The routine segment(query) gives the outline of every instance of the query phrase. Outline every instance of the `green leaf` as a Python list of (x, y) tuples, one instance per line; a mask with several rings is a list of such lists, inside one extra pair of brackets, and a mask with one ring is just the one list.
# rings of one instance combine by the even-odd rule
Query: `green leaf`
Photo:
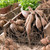
[(18, 0), (19, 4), (20, 3), (24, 10), (27, 10), (28, 5), (29, 6), (34, 9), (40, 4), (37, 2), (41, 0)]
[(17, 2), (17, 0), (0, 0), (0, 8), (3, 8), (9, 5), (13, 5), (12, 4)]

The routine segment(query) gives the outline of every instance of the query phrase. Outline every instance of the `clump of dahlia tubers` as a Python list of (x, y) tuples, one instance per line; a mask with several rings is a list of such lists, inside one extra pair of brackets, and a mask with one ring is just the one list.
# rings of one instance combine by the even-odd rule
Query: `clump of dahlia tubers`
[[(10, 34), (11, 37), (17, 40), (17, 42), (21, 43), (20, 42), (24, 42), (25, 43), (25, 42), (28, 42), (29, 44), (31, 43), (32, 44), (32, 43), (38, 43), (40, 41), (42, 44), (47, 45), (50, 44), (50, 37), (48, 37), (48, 35), (50, 36), (50, 23), (49, 20), (47, 19), (47, 15), (44, 13), (44, 10), (43, 10), (45, 7), (48, 7), (48, 6), (43, 6), (43, 4), (45, 4), (46, 5), (46, 3), (44, 3), (39, 6), (35, 10), (32, 10), (32, 8), (31, 7), (28, 7), (29, 11), (22, 10), (22, 13), (21, 13), (22, 15), (17, 17), (17, 20), (10, 20), (10, 27), (9, 27), (9, 31), (7, 31), (9, 35)], [(6, 46), (9, 46), (10, 50), (14, 50), (14, 48), (17, 48), (17, 45), (14, 45), (15, 43), (11, 39), (6, 39), (5, 44), (6, 44)], [(47, 50), (48, 46), (42, 48), (42, 50)], [(45, 14), (46, 16), (44, 17), (44, 14)], [(46, 35), (46, 37), (44, 37)], [(37, 38), (39, 38), (37, 39)], [(12, 43), (14, 43), (12, 44)], [(42, 7), (42, 8), (41, 8)], [(49, 33), (48, 33), (49, 32)], [(48, 35), (47, 34), (48, 34)], [(38, 42), (37, 41), (38, 41)], [(11, 49), (12, 48), (12, 49)]]

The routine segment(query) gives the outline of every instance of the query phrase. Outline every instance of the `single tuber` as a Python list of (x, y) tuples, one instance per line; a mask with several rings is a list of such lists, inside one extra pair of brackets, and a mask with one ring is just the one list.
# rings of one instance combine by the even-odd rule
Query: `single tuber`
[(41, 32), (41, 26), (42, 28), (41, 22), (38, 16), (35, 14), (36, 20), (36, 26)]

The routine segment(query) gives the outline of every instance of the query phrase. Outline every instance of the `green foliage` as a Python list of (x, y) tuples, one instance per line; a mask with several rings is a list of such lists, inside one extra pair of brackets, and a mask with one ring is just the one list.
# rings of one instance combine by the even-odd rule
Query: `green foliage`
[(13, 5), (12, 4), (17, 2), (19, 0), (0, 0), (0, 8), (3, 8), (9, 5)]
[(18, 0), (18, 1), (21, 5), (24, 10), (28, 10), (27, 6), (28, 7), (29, 6), (33, 9), (34, 9), (40, 4), (38, 2), (41, 0)]

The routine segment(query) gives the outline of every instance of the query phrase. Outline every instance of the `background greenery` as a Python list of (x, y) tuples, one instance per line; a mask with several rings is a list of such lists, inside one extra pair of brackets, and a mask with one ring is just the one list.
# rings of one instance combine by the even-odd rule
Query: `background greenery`
[(3, 8), (9, 5), (12, 5), (14, 3), (19, 2), (24, 10), (28, 10), (27, 6), (28, 7), (29, 6), (33, 9), (34, 9), (40, 4), (38, 2), (41, 0), (0, 0), (0, 8)]
[(0, 8), (3, 8), (9, 5), (13, 5), (12, 4), (17, 2), (19, 0), (0, 0)]
[(21, 5), (24, 10), (28, 10), (27, 6), (28, 7), (29, 6), (33, 9), (34, 9), (40, 4), (38, 2), (41, 0), (18, 0), (18, 1)]

